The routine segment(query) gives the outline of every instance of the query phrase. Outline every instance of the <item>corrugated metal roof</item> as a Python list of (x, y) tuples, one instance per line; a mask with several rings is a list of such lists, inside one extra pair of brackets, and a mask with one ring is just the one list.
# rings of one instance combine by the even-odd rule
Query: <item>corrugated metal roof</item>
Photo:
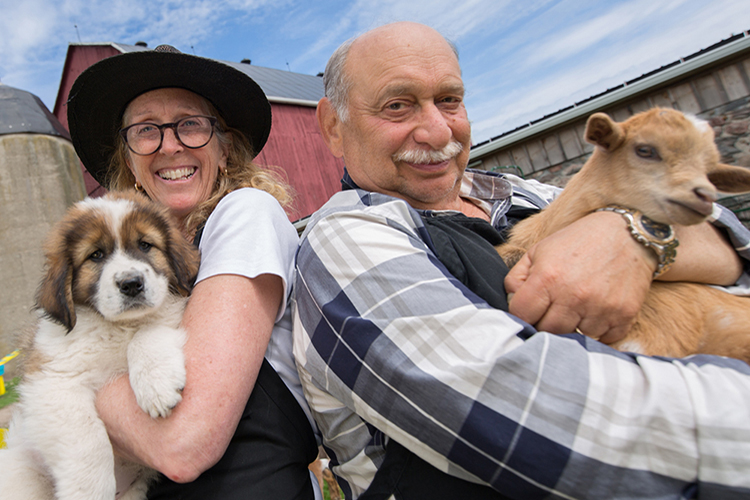
[[(224, 61), (220, 61), (246, 73), (260, 86), (270, 101), (274, 102), (313, 106), (324, 96), (324, 90), (323, 79), (320, 77), (253, 65), (247, 63)], [(108, 42), (106, 44), (111, 45), (122, 52), (131, 52), (151, 49), (148, 47)], [(87, 44), (91, 45), (103, 45), (101, 44)]]
[(70, 140), (70, 136), (58, 120), (47, 108), (38, 97), (26, 91), (11, 87), (0, 83), (0, 135), (27, 133), (50, 135), (63, 137)]

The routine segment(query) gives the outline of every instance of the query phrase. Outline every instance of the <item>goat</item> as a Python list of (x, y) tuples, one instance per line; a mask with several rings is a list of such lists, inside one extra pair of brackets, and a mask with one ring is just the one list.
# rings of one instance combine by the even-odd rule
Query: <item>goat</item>
[[(498, 246), (498, 252), (510, 267), (519, 260), (532, 245), (601, 207), (616, 205), (638, 210), (653, 220), (665, 224), (693, 225), (705, 221), (712, 213), (717, 191), (736, 193), (750, 191), (750, 169), (721, 164), (712, 129), (706, 122), (671, 109), (654, 108), (618, 123), (602, 112), (591, 115), (586, 124), (585, 139), (596, 146), (593, 154), (556, 199), (541, 212), (522, 221), (513, 228), (508, 242)], [(643, 306), (626, 337), (611, 345), (619, 350), (651, 355), (682, 357), (697, 353), (714, 354), (738, 358), (750, 363), (750, 297), (735, 296), (710, 286), (695, 283), (654, 281)]]

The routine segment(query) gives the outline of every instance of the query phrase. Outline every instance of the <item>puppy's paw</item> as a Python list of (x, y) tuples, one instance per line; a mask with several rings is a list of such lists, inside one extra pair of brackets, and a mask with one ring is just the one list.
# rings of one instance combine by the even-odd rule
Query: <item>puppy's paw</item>
[(130, 382), (140, 407), (153, 418), (170, 416), (172, 410), (182, 399), (182, 393), (185, 383), (184, 363), (180, 370), (170, 369), (154, 366), (149, 370), (139, 373), (130, 371)]
[(165, 417), (171, 414), (172, 409), (182, 400), (182, 391), (186, 382), (185, 360), (182, 348), (184, 341), (184, 332), (180, 330), (162, 328), (160, 332), (138, 332), (144, 334), (139, 338), (135, 338), (129, 347), (128, 353), (129, 375), (130, 383), (140, 407), (152, 417)]

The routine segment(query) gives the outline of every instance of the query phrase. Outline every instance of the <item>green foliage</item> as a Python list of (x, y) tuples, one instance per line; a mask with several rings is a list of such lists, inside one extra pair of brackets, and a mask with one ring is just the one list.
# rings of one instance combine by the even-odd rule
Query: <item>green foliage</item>
[(0, 408), (7, 406), (17, 401), (19, 397), (16, 387), (20, 381), (20, 377), (16, 377), (11, 380), (6, 382), (5, 387), (6, 387), (6, 391), (4, 395), (0, 396)]

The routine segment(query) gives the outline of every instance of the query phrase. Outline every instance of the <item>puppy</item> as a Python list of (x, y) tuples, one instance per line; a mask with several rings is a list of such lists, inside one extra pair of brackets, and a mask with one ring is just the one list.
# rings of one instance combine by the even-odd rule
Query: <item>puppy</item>
[[(46, 244), (46, 272), (37, 294), (38, 324), (24, 344), (25, 362), (23, 377), (19, 387), (20, 397), (11, 420), (5, 450), (0, 450), (0, 494), (3, 498), (29, 500), (56, 499), (61, 500), (146, 499), (146, 491), (157, 472), (115, 457), (105, 428), (95, 409), (95, 392), (117, 375), (127, 372), (139, 406), (152, 417), (166, 417), (180, 401), (186, 375), (182, 350), (186, 334), (179, 326), (186, 300), (197, 275), (199, 253), (170, 222), (169, 212), (137, 194), (113, 193), (101, 198), (84, 200), (73, 206), (51, 232)], [(117, 475), (122, 491), (116, 491)]]

